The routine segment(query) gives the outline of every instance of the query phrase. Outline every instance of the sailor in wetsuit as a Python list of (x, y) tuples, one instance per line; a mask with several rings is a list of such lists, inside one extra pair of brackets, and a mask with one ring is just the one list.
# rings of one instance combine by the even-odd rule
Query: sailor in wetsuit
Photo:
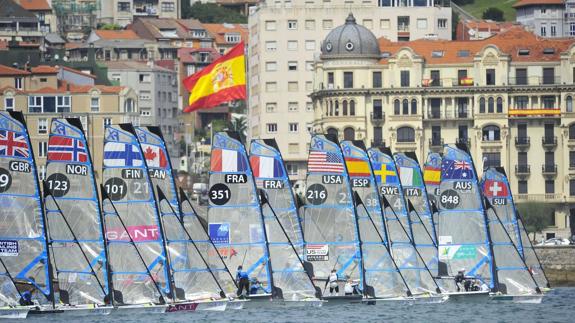
[(245, 289), (247, 296), (250, 292), (249, 289), (250, 282), (249, 281), (249, 277), (247, 273), (248, 272), (243, 271), (243, 268), (240, 264), (237, 269), (236, 281), (238, 285), (237, 296), (243, 295), (242, 294), (243, 289)]
[(464, 284), (465, 280), (465, 268), (464, 270), (463, 268), (459, 270), (457, 274), (454, 278), (458, 293), (461, 290), (460, 285), (460, 284)]
[(337, 296), (339, 293), (338, 278), (337, 273), (335, 269), (333, 269), (330, 274), (329, 277), (328, 281), (330, 289), (330, 296), (332, 295), (335, 290)]

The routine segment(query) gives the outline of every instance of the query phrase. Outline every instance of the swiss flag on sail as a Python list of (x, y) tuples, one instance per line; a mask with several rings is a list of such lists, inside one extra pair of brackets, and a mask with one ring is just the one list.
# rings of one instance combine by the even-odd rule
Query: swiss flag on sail
[(507, 187), (504, 182), (493, 180), (486, 180), (484, 186), (484, 192), (485, 196), (490, 197), (504, 197), (508, 195), (508, 192)]
[(145, 159), (148, 166), (149, 167), (162, 168), (166, 168), (168, 164), (166, 156), (164, 150), (157, 146), (145, 144), (141, 144)]

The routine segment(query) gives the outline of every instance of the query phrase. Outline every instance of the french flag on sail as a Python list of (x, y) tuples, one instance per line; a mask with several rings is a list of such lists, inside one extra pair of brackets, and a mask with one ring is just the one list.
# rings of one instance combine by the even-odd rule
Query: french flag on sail
[(210, 170), (216, 172), (243, 172), (247, 171), (247, 160), (238, 151), (225, 149), (216, 148), (212, 150)]
[(279, 161), (272, 157), (258, 156), (250, 156), (250, 163), (253, 173), (255, 177), (264, 178), (274, 178), (281, 177), (283, 174), (281, 166)]

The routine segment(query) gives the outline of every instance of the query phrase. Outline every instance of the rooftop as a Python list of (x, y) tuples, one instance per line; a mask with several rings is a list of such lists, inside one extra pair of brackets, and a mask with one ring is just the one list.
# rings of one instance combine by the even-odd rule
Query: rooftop
[(517, 8), (529, 6), (542, 5), (563, 5), (565, 1), (563, 0), (519, 0), (519, 1), (512, 6), (512, 7)]
[(246, 25), (242, 24), (231, 24), (227, 23), (221, 24), (214, 24), (204, 23), (203, 26), (214, 39), (217, 44), (227, 44), (225, 36), (226, 33), (239, 33), (241, 36), (241, 40), (247, 41), (249, 33)]
[(202, 63), (210, 63), (214, 60), (220, 57), (220, 55), (215, 49), (211, 48), (179, 48), (177, 54), (179, 58), (182, 63), (200, 63), (199, 55), (193, 55), (201, 52), (205, 53), (209, 53), (211, 60)]
[(0, 76), (5, 76), (24, 75), (30, 75), (30, 72), (23, 70), (7, 66), (3, 65), (0, 65)]
[(0, 18), (17, 19), (21, 21), (34, 22), (38, 21), (37, 17), (31, 12), (25, 9), (21, 6), (16, 3), (12, 0), (0, 0)]
[(47, 0), (16, 0), (16, 2), (18, 2), (20, 6), (27, 10), (37, 11), (44, 10), (52, 10)]
[(32, 74), (56, 74), (59, 72), (59, 68), (45, 65), (40, 65), (36, 67), (32, 67), (31, 70)]
[(133, 39), (140, 39), (140, 37), (132, 30), (95, 30), (96, 35), (101, 39), (108, 40)]

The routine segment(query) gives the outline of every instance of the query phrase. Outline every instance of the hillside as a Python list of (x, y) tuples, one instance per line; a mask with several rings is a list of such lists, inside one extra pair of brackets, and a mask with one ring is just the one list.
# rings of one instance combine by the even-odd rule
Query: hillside
[(483, 13), (487, 8), (494, 7), (501, 9), (504, 13), (505, 21), (515, 21), (516, 13), (514, 8), (511, 6), (518, 1), (516, 0), (500, 0), (496, 1), (490, 0), (475, 0), (474, 3), (462, 6), (461, 7), (470, 14), (474, 16), (479, 19), (481, 19)]

